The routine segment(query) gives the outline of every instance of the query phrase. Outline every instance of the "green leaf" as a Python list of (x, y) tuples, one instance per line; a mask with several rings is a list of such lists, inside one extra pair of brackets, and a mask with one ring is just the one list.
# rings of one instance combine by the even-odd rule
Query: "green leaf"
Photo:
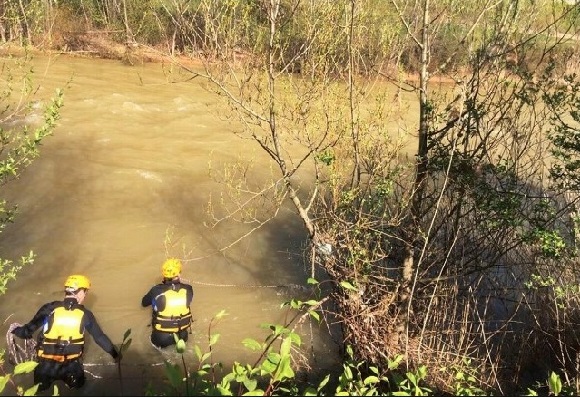
[(261, 369), (261, 373), (262, 375), (267, 374), (271, 374), (275, 371), (277, 367), (277, 363), (274, 363), (268, 360), (267, 360), (263, 362), (260, 367)]
[(398, 368), (398, 367), (403, 359), (403, 356), (401, 355), (397, 355), (393, 361), (389, 360), (388, 361), (388, 369), (391, 370)]
[[(23, 395), (26, 396), (35, 396), (37, 392), (39, 385), (40, 384), (37, 384), (31, 387), (26, 390), (25, 391)], [(54, 394), (57, 395), (59, 394)]]
[(209, 345), (212, 346), (217, 343), (220, 337), (220, 334), (212, 334), (210, 338), (210, 340)]
[(249, 338), (247, 338), (242, 341), (242, 344), (253, 351), (257, 351), (262, 349), (262, 345), (258, 342), (256, 340)]
[(291, 347), (292, 342), (290, 338), (284, 338), (281, 344), (280, 351), (281, 356), (286, 356), (290, 355)]
[(549, 380), (549, 387), (551, 391), (555, 396), (559, 395), (562, 389), (562, 383), (559, 376), (554, 372), (553, 371), (550, 375)]
[(330, 379), (330, 375), (327, 374), (323, 380), (320, 383), (317, 388), (318, 392), (319, 391), (327, 385)]
[(205, 361), (202, 359), (202, 353), (200, 347), (197, 345), (194, 346), (194, 351), (197, 358), (197, 359), (201, 362)]
[(346, 281), (343, 281), (339, 284), (344, 288), (348, 290), (357, 291), (358, 291), (352, 284)]
[(347, 366), (347, 367), (344, 368), (344, 374), (346, 378), (349, 382), (353, 380), (353, 376), (351, 368)]
[(255, 390), (257, 385), (257, 380), (253, 379), (249, 379), (247, 378), (243, 380), (243, 383), (247, 390), (250, 391), (250, 392)]
[(271, 324), (269, 328), (275, 336), (280, 335), (285, 329), (282, 325), (276, 324)]
[(316, 279), (312, 278), (308, 278), (307, 280), (307, 284), (317, 284), (319, 283)]
[(181, 386), (183, 377), (179, 367), (168, 362), (165, 362), (165, 372), (166, 376), (170, 383), (173, 388), (177, 388)]
[(183, 354), (186, 350), (186, 344), (184, 340), (181, 339), (180, 338), (176, 344), (176, 350), (179, 354)]
[(274, 376), (273, 381), (281, 381), (285, 379), (292, 379), (295, 375), (291, 367), (291, 356), (287, 355), (281, 358), (278, 368)]
[(373, 384), (375, 384), (379, 382), (379, 378), (375, 376), (368, 376), (368, 377), (364, 379), (363, 383), (366, 385)]
[(228, 373), (222, 378), (221, 385), (228, 384), (232, 381), (235, 380), (236, 376), (234, 373)]
[(124, 341), (129, 337), (131, 333), (131, 329), (130, 328), (126, 330), (123, 337), (123, 341)]
[(0, 376), (0, 392), (2, 392), (4, 390), (7, 383), (10, 380), (11, 376), (12, 375), (8, 374), (4, 376)]
[(291, 308), (299, 310), (302, 306), (303, 302), (299, 300), (293, 299), (288, 302), (286, 302), (281, 305), (281, 307), (290, 306)]
[(299, 334), (293, 332), (289, 334), (289, 336), (292, 341), (292, 343), (296, 345), (297, 346), (301, 346), (301, 338)]
[(238, 362), (234, 362), (232, 373), (236, 375), (236, 377), (243, 375), (246, 373), (246, 370), (243, 365), (242, 365)]
[(312, 310), (307, 312), (309, 313), (308, 314), (312, 317), (317, 321), (320, 321), (320, 316), (316, 311)]
[(232, 396), (233, 394), (229, 388), (230, 387), (226, 388), (220, 385), (219, 384), (216, 388), (219, 393), (216, 395), (228, 396)]
[(15, 366), (14, 371), (14, 375), (18, 374), (29, 373), (33, 371), (34, 369), (38, 364), (37, 362), (33, 361), (28, 361), (26, 362), (20, 363)]
[(281, 357), (279, 353), (274, 352), (270, 352), (267, 356), (267, 360), (277, 365), (280, 361)]
[(222, 319), (225, 316), (229, 314), (224, 310), (222, 310), (217, 314), (216, 314), (215, 318), (218, 320)]

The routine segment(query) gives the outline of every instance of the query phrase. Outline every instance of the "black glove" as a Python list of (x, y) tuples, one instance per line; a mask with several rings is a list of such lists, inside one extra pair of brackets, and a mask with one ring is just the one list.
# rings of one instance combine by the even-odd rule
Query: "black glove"
[(120, 362), (122, 358), (122, 354), (119, 353), (115, 347), (113, 347), (113, 349), (111, 353), (110, 353), (112, 357), (113, 358), (115, 363), (119, 363)]
[(12, 330), (12, 334), (24, 339), (29, 339), (32, 337), (32, 333), (31, 335), (24, 326), (18, 326)]

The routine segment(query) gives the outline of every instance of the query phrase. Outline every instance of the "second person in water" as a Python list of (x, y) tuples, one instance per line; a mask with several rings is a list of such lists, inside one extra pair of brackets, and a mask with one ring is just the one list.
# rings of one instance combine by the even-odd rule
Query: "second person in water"
[(182, 264), (180, 260), (176, 258), (169, 258), (162, 264), (161, 271), (163, 279), (161, 283), (154, 285), (142, 299), (142, 307), (152, 306), (152, 325), (151, 341), (154, 346), (162, 348), (175, 344), (174, 334), (177, 334), (178, 338), (187, 341), (189, 332), (191, 327), (192, 317), (190, 307), (193, 297), (193, 289), (191, 285), (182, 282), (180, 276), (182, 269)]

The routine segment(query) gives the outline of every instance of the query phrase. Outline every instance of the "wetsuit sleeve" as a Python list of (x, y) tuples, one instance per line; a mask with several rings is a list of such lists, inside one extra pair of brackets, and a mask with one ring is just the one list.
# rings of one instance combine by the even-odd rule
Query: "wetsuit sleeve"
[(146, 307), (152, 305), (152, 301), (154, 296), (153, 293), (154, 288), (151, 288), (147, 294), (143, 296), (142, 301), (141, 303), (142, 307)]
[(117, 350), (108, 336), (103, 332), (94, 315), (91, 311), (85, 308), (85, 314), (83, 319), (84, 323), (85, 329), (94, 339), (97, 344), (106, 352), (110, 354), (114, 359), (117, 358), (118, 354)]
[(193, 289), (191, 285), (186, 285), (187, 292), (186, 293), (186, 297), (187, 305), (189, 308), (191, 304), (193, 299), (194, 294)]
[(46, 304), (41, 307), (30, 321), (26, 324), (22, 326), (16, 328), (11, 332), (15, 335), (21, 338), (26, 339), (32, 338), (35, 331), (42, 326), (46, 319), (52, 312), (55, 306), (55, 302), (51, 302)]

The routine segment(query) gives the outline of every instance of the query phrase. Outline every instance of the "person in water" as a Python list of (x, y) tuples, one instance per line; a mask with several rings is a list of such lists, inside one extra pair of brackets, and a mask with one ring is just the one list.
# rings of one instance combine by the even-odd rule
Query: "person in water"
[(176, 343), (174, 336), (175, 333), (180, 340), (187, 341), (189, 332), (191, 331), (192, 315), (190, 308), (191, 303), (193, 299), (193, 289), (191, 285), (182, 282), (180, 277), (182, 269), (182, 264), (180, 260), (176, 258), (169, 258), (162, 264), (161, 271), (163, 279), (159, 284), (153, 286), (142, 299), (142, 307), (152, 306), (152, 317), (151, 324), (152, 328), (151, 337), (151, 343), (158, 348), (163, 348)]
[(82, 275), (70, 275), (64, 283), (65, 293), (64, 300), (44, 304), (27, 324), (15, 328), (11, 333), (23, 339), (30, 339), (37, 330), (42, 327), (37, 339), (37, 365), (34, 370), (34, 383), (39, 385), (38, 392), (48, 389), (56, 380), (62, 380), (71, 389), (81, 388), (85, 382), (85, 374), (82, 360), (85, 339), (84, 335), (86, 331), (94, 338), (95, 342), (118, 363), (121, 356), (107, 335), (103, 332), (94, 315), (90, 310), (83, 306), (83, 302), (91, 285), (89, 279)]

